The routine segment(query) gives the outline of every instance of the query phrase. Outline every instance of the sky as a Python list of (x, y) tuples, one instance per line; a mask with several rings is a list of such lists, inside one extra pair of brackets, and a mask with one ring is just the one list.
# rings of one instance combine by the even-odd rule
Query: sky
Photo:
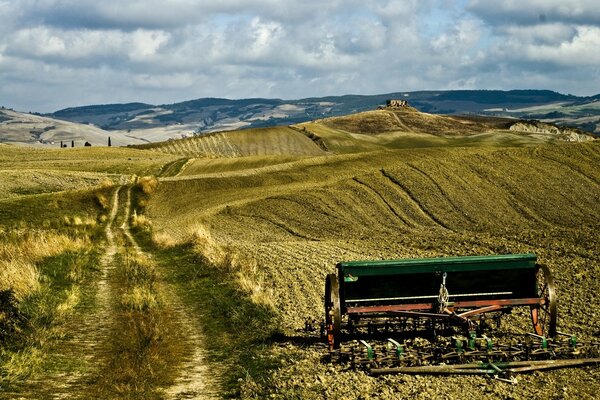
[(137, 102), (165, 104), (204, 97), (245, 98), (256, 97), (291, 99), (349, 94), (376, 94), (405, 91), (459, 89), (548, 89), (567, 94), (592, 95), (600, 93), (600, 7), (597, 0), (321, 0), (0, 0), (0, 105), (23, 111), (50, 112), (67, 107), (94, 104)]

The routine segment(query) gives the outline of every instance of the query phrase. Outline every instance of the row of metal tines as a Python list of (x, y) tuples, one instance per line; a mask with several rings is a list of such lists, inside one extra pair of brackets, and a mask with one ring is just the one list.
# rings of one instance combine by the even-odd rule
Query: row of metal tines
[(471, 362), (498, 362), (561, 359), (587, 356), (596, 357), (600, 355), (600, 343), (578, 343), (576, 336), (560, 332), (554, 339), (532, 334), (502, 343), (485, 336), (478, 336), (471, 332), (468, 336), (439, 337), (434, 341), (418, 338), (400, 341), (391, 338), (381, 341), (353, 340), (342, 344), (339, 349), (329, 352), (330, 362), (348, 365), (352, 368), (379, 368), (384, 367), (464, 364)]

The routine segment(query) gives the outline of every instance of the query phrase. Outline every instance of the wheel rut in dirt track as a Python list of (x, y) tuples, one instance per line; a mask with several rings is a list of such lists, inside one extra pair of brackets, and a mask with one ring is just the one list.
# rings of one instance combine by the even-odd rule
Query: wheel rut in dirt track
[[(66, 324), (67, 336), (58, 340), (49, 350), (52, 367), (36, 375), (10, 393), (0, 393), (0, 399), (36, 399), (97, 398), (107, 393), (102, 386), (107, 384), (117, 386), (122, 377), (118, 376), (110, 377), (115, 381), (105, 381), (106, 370), (124, 355), (115, 353), (114, 342), (136, 333), (124, 331), (119, 324), (119, 310), (123, 287), (121, 267), (118, 263), (123, 261), (119, 257), (127, 253), (127, 247), (141, 257), (152, 259), (152, 255), (142, 251), (130, 231), (129, 222), (131, 203), (131, 186), (126, 186), (128, 180), (124, 176), (119, 185), (113, 192), (110, 211), (105, 228), (106, 246), (101, 256), (95, 281), (82, 290), (81, 297), (90, 296), (78, 306), (77, 311)], [(150, 388), (159, 398), (172, 399), (219, 399), (218, 372), (210, 369), (206, 361), (204, 339), (199, 321), (178, 295), (174, 286), (157, 278), (157, 289), (163, 302), (164, 313), (170, 316), (168, 323), (173, 325), (171, 332), (176, 332), (176, 337), (163, 337), (161, 342), (184, 341), (178, 345), (187, 350), (186, 354), (176, 360), (170, 386)], [(118, 222), (120, 228), (114, 229)]]
[[(100, 259), (99, 269), (99, 276), (93, 284), (83, 288), (81, 292), (81, 297), (87, 296), (91, 297), (79, 305), (76, 314), (72, 316), (68, 322), (68, 334), (49, 349), (52, 368), (48, 368), (27, 381), (15, 393), (11, 393), (9, 398), (39, 399), (87, 398), (85, 394), (93, 378), (96, 365), (103, 363), (108, 358), (107, 338), (109, 334), (112, 321), (112, 295), (110, 281), (114, 267), (114, 258), (117, 253), (117, 246), (113, 226), (118, 214), (119, 204), (119, 196), (122, 186), (118, 186), (113, 192), (110, 204), (111, 208), (105, 228), (106, 248)], [(119, 183), (124, 184), (128, 180), (124, 176)]]
[[(186, 347), (192, 351), (179, 366), (173, 385), (164, 389), (164, 399), (200, 399), (205, 400), (218, 398), (218, 382), (215, 376), (215, 371), (210, 368), (205, 359), (205, 348), (203, 336), (197, 318), (191, 315), (189, 310), (177, 293), (174, 287), (165, 282), (161, 282), (158, 289), (165, 302), (165, 306), (174, 316), (174, 321), (176, 325), (176, 331), (182, 333), (186, 342)], [(134, 249), (138, 256), (145, 257), (152, 259), (152, 255), (143, 251), (131, 233), (129, 225), (131, 205), (131, 186), (127, 191), (127, 196), (124, 214), (123, 223), (120, 228), (129, 246)]]

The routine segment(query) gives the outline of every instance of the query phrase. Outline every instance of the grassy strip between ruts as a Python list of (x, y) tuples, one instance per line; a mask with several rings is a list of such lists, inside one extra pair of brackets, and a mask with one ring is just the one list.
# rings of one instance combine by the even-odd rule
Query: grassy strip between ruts
[(119, 254), (115, 260), (116, 272), (112, 283), (114, 292), (119, 294), (113, 303), (112, 310), (114, 321), (108, 341), (109, 355), (98, 370), (89, 394), (92, 398), (162, 399), (160, 389), (172, 383), (174, 371), (184, 351), (181, 347), (181, 338), (173, 325), (173, 316), (163, 305), (157, 285), (158, 278), (152, 261), (128, 248), (125, 254)]
[(227, 270), (208, 264), (194, 250), (192, 245), (186, 244), (159, 250), (151, 242), (150, 236), (147, 232), (137, 234), (139, 243), (147, 250), (151, 249), (158, 267), (168, 282), (175, 285), (183, 301), (195, 314), (202, 326), (207, 350), (207, 360), (214, 365), (222, 374), (222, 392), (225, 397), (238, 398), (248, 396), (245, 392), (249, 388), (266, 385), (264, 380), (270, 370), (278, 367), (279, 361), (271, 356), (268, 345), (279, 336), (279, 324), (271, 307), (252, 302), (249, 295), (236, 285), (236, 272)]

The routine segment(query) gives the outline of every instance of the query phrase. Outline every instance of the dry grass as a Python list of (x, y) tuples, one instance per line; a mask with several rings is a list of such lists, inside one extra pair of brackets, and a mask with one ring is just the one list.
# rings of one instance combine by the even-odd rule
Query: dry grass
[(131, 218), (130, 224), (132, 228), (136, 229), (145, 230), (150, 229), (151, 225), (152, 225), (150, 219), (148, 218), (143, 214), (138, 214), (136, 210), (132, 213), (130, 220)]
[(41, 231), (12, 231), (0, 233), (0, 290), (13, 290), (19, 301), (39, 287), (39, 273), (34, 264), (44, 258), (57, 255), (67, 251), (74, 251), (82, 249), (88, 244), (85, 238), (74, 238), (68, 235)]
[(320, 155), (324, 152), (306, 136), (288, 127), (272, 127), (226, 132), (212, 133), (192, 138), (146, 145), (136, 146), (166, 153), (191, 157), (206, 157), (210, 158), (223, 157), (266, 156), (278, 155), (291, 156), (304, 155), (311, 156)]
[(11, 290), (13, 291), (17, 300), (22, 300), (29, 294), (35, 291), (39, 288), (39, 281), (40, 275), (35, 265), (29, 262), (14, 259), (4, 260), (0, 259), (0, 291)]
[(157, 274), (156, 268), (153, 261), (141, 254), (130, 252), (126, 255), (123, 268), (123, 272), (126, 284), (123, 295), (121, 297), (121, 304), (124, 309), (131, 311), (146, 311), (158, 308), (162, 305), (162, 300), (156, 288)]
[(151, 239), (154, 245), (161, 249), (165, 249), (174, 247), (182, 243), (173, 238), (173, 236), (165, 232), (153, 232)]
[(159, 183), (155, 176), (144, 176), (143, 177), (139, 177), (137, 183), (140, 188), (143, 192), (144, 194), (148, 195), (154, 192), (158, 186)]
[(158, 308), (160, 306), (161, 302), (154, 290), (145, 286), (135, 286), (126, 290), (121, 299), (121, 304), (125, 309), (133, 311), (145, 311)]
[(264, 282), (264, 277), (255, 259), (248, 254), (244, 254), (237, 252), (231, 247), (221, 246), (212, 236), (209, 230), (203, 226), (196, 225), (194, 229), (193, 240), (194, 246), (194, 250), (203, 257), (205, 261), (220, 268), (224, 269), (235, 274), (239, 286), (244, 292), (248, 294), (253, 302), (257, 304), (264, 305), (271, 308), (275, 306), (273, 300), (273, 291), (267, 288)]

